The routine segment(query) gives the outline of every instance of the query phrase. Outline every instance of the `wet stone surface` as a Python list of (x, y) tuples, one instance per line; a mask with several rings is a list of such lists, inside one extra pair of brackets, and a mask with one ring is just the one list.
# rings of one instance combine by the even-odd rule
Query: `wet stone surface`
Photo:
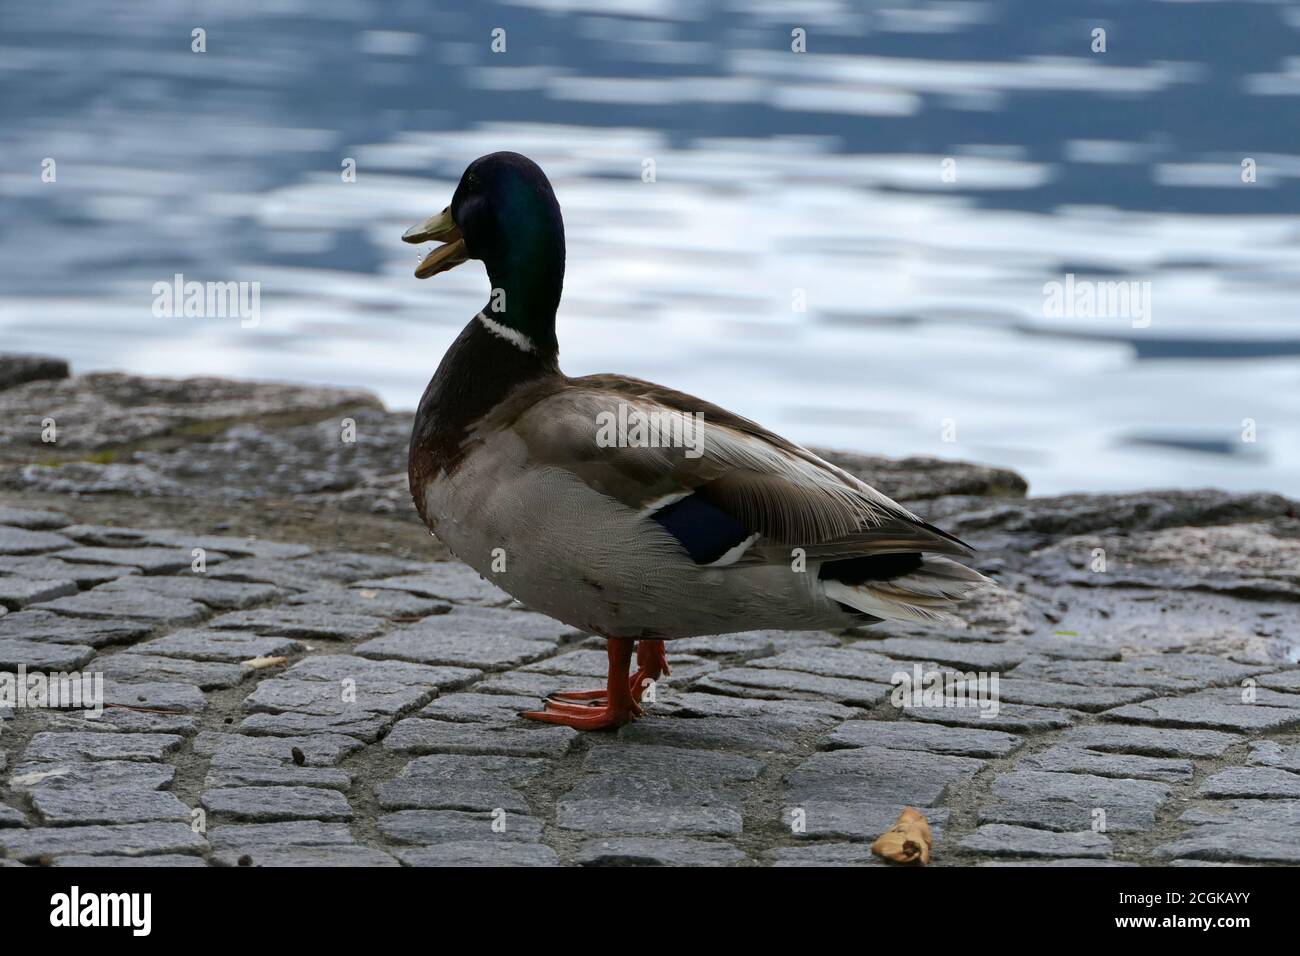
[[(357, 392), (289, 386), (65, 375), (39, 362), (0, 384), (0, 555), (0, 680), (62, 671), (102, 676), (107, 706), (100, 715), (0, 699), (0, 865), (440, 866), (522, 865), (881, 866), (868, 847), (906, 805), (921, 808), (935, 832), (934, 865), (1300, 863), (1300, 506), (1282, 497), (1205, 491), (1023, 499), (1023, 483), (1009, 472), (950, 462), (836, 456), (836, 461), (981, 547), (979, 560), (1004, 589), (969, 606), (966, 629), (886, 625), (840, 633), (759, 631), (694, 638), (668, 646), (673, 673), (657, 683), (644, 718), (613, 733), (588, 735), (519, 718), (548, 692), (601, 686), (605, 661), (600, 642), (519, 606), (490, 581), (446, 557), (413, 518), (403, 474), (410, 419)], [(892, 700), (896, 682), (915, 673), (997, 675), (997, 708)], [(66, 424), (57, 454), (32, 437), (32, 408), (50, 406)], [(354, 418), (359, 442), (339, 443), (339, 419)]]

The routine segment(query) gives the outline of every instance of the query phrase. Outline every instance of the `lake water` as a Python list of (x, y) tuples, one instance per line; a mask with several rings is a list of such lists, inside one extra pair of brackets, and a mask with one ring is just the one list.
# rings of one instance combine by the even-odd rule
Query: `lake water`
[[(890, 455), (925, 454), (1003, 464), (1026, 474), (1035, 493), (1199, 486), (1300, 491), (1300, 7), (1277, 3), (1061, 3), (1044, 0), (842, 3), (532, 0), (451, 3), (265, 0), (213, 4), (160, 1), (4, 3), (0, 20), (0, 349), (62, 354), (79, 370), (120, 369), (163, 375), (211, 374), (370, 386), (393, 407), (412, 408), (447, 344), (488, 297), (480, 263), (422, 282), (411, 276), (422, 250), (400, 243), (403, 229), (444, 207), (467, 161), (499, 148), (526, 152), (549, 172), (566, 215), (569, 262), (558, 335), (569, 374), (614, 371), (650, 378), (719, 402), (804, 442)], [(180, 273), (188, 280), (260, 283), (260, 319), (155, 317), (153, 286)], [(1134, 299), (1100, 311), (1051, 307), (1044, 286), (1069, 283), (1133, 283)], [(807, 53), (791, 51), (793, 28), (805, 29)], [(192, 52), (193, 29), (205, 29), (206, 53)], [(505, 52), (491, 50), (495, 28), (504, 29)], [(1096, 29), (1105, 29), (1106, 52), (1092, 51)]]

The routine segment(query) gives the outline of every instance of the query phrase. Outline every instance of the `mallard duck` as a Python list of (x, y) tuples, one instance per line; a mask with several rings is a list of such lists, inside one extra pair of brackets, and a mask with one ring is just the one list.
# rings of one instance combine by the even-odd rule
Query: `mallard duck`
[[(787, 630), (843, 628), (881, 621), (940, 622), (954, 604), (992, 582), (951, 558), (972, 554), (969, 546), (799, 445), (713, 403), (646, 381), (610, 374), (571, 378), (560, 372), (555, 321), (565, 270), (565, 235), (558, 201), (542, 168), (518, 153), (500, 152), (478, 158), (465, 170), (448, 207), (404, 233), (404, 241), (442, 243), (419, 262), (414, 275), (425, 279), (475, 258), (483, 262), (493, 289), (488, 304), (469, 321), (446, 353), (419, 403), (409, 451), (409, 487), (420, 518), (453, 554), (532, 609), (607, 641), (608, 681), (603, 690), (553, 695), (526, 718), (588, 730), (616, 727), (641, 714), (642, 689), (668, 671), (665, 640), (759, 629)], [(629, 678), (634, 646), (637, 669)]]

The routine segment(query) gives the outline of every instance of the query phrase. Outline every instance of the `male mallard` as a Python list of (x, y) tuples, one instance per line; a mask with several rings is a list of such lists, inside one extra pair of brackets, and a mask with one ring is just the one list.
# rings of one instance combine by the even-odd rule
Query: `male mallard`
[[(555, 318), (564, 277), (565, 239), (560, 209), (548, 179), (536, 163), (517, 153), (499, 152), (475, 160), (464, 173), (448, 208), (404, 234), (406, 242), (443, 241), (414, 272), (423, 279), (474, 258), (485, 262), (493, 296), (448, 349), (420, 402), (410, 445), (409, 486), (420, 518), (451, 552), (533, 609), (607, 640), (609, 668), (606, 690), (554, 695), (528, 718), (584, 729), (615, 727), (637, 716), (644, 683), (667, 673), (664, 640), (739, 631), (841, 628), (887, 619), (929, 622), (947, 620), (944, 610), (990, 581), (980, 574), (943, 556), (971, 554), (970, 546), (917, 517), (881, 493), (800, 446), (714, 404), (649, 382), (609, 374), (570, 379), (559, 370)], [(639, 669), (628, 677), (634, 641)]]

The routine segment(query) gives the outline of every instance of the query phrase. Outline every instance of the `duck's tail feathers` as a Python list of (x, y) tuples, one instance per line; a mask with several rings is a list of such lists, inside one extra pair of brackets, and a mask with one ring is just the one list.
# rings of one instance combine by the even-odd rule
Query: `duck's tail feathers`
[(961, 621), (948, 611), (957, 604), (980, 592), (997, 586), (990, 578), (968, 567), (942, 556), (925, 556), (918, 568), (906, 574), (882, 581), (868, 581), (858, 584), (848, 584), (833, 580), (822, 581), (827, 598), (880, 619), (960, 626)]

